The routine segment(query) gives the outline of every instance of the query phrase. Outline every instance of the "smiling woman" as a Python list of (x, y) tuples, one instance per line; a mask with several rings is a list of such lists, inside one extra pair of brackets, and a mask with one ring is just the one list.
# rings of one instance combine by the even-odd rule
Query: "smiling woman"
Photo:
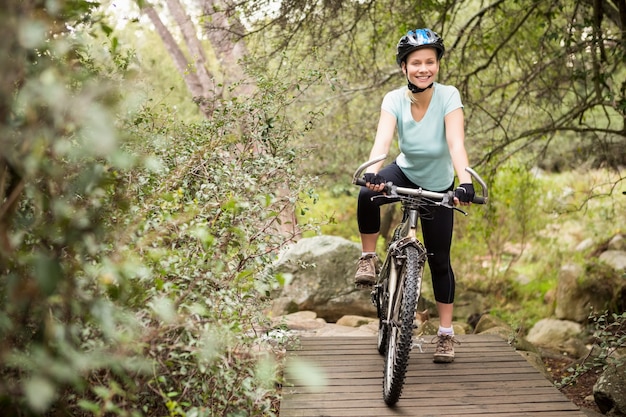
[[(382, 192), (388, 180), (399, 187), (418, 188), (438, 192), (453, 190), (455, 181), (455, 170), (461, 184), (455, 191), (455, 204), (469, 205), (475, 195), (470, 174), (465, 170), (470, 166), (464, 144), (464, 124), (463, 107), (458, 90), (454, 87), (436, 83), (440, 60), (445, 50), (443, 40), (434, 32), (429, 29), (416, 29), (409, 32), (398, 41), (396, 63), (400, 66), (407, 81), (407, 86), (388, 92), (383, 99), (375, 141), (370, 154), (370, 160), (388, 152), (397, 129), (400, 154), (394, 162), (382, 168), (383, 160), (369, 167), (365, 175), (366, 186), (362, 187), (358, 200), (357, 219), (361, 235), (362, 253), (355, 277), (355, 283), (359, 286), (375, 285), (377, 265), (376, 244), (380, 229), (380, 205), (388, 201), (372, 198)], [(450, 251), (453, 227), (453, 211), (438, 207), (430, 209), (428, 215), (421, 218), (422, 232), (427, 252), (433, 255), (428, 258), (441, 326), (438, 333), (438, 342), (434, 358), (434, 362), (452, 362), (454, 358), (454, 335), (452, 327), (453, 305), (455, 290), (455, 279), (450, 260)]]

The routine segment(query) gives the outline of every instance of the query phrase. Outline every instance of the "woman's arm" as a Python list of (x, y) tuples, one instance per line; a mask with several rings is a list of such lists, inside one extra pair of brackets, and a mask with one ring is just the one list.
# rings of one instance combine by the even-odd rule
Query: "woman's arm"
[[(381, 111), (374, 144), (370, 153), (370, 159), (373, 159), (383, 154), (388, 154), (394, 135), (396, 124), (396, 117), (390, 113), (382, 109)], [(384, 163), (384, 160), (367, 168), (366, 173), (376, 173), (380, 170)], [(368, 188), (374, 191), (381, 192), (384, 188), (385, 184), (372, 184), (368, 183)]]
[(462, 108), (459, 108), (447, 114), (445, 118), (446, 137), (453, 165), (460, 182), (461, 183), (472, 183), (471, 175), (464, 169), (470, 165), (464, 143), (465, 136), (464, 125), (464, 116)]
[[(379, 120), (374, 144), (370, 153), (370, 159), (373, 159), (383, 154), (388, 154), (394, 136), (396, 125), (396, 117), (390, 113), (382, 109)], [(367, 168), (367, 172), (373, 173), (377, 173), (385, 162), (382, 161)]]

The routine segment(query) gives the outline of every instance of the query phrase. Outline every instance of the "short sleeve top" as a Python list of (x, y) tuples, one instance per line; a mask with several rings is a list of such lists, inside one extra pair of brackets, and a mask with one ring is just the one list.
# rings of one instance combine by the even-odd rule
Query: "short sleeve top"
[(427, 111), (419, 122), (415, 121), (411, 112), (411, 102), (407, 94), (407, 86), (392, 91), (386, 94), (383, 100), (381, 108), (396, 117), (400, 154), (396, 161), (404, 173), (412, 182), (421, 187), (433, 191), (444, 191), (454, 182), (454, 170), (447, 142), (444, 119), (447, 114), (463, 106), (458, 89), (453, 86), (434, 83), (433, 88), (433, 95)]

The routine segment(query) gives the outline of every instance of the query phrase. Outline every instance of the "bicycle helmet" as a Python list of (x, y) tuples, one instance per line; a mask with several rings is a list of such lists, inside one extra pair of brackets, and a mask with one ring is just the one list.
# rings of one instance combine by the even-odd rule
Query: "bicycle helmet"
[(410, 31), (400, 39), (397, 45), (397, 50), (396, 61), (399, 66), (402, 63), (410, 53), (418, 49), (429, 47), (437, 49), (437, 56), (440, 60), (445, 51), (443, 40), (437, 33), (429, 29), (425, 28), (423, 29), (416, 29)]

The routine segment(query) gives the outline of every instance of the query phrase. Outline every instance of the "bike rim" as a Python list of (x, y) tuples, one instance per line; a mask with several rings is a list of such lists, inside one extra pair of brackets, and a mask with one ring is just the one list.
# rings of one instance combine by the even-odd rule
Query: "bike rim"
[(388, 336), (388, 343), (386, 365), (384, 379), (384, 387), (386, 393), (392, 388), (390, 386), (393, 380), (395, 359), (396, 353), (397, 336), (399, 329), (395, 326), (390, 326), (390, 333)]

